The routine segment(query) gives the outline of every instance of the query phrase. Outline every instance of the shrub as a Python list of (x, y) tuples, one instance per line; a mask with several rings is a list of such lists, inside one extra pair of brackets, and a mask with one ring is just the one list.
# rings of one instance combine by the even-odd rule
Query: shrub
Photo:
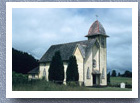
[(20, 73), (12, 72), (12, 81), (13, 85), (18, 84), (24, 84), (28, 82), (28, 76), (24, 74)]
[(78, 81), (79, 79), (78, 67), (77, 63), (76, 58), (75, 56), (71, 56), (69, 59), (69, 62), (66, 73), (66, 80), (67, 82), (72, 81)]
[(49, 81), (53, 81), (59, 83), (57, 84), (62, 84), (64, 79), (64, 69), (63, 62), (61, 58), (60, 52), (58, 51), (56, 52), (55, 53), (55, 54), (52, 59), (49, 69)]
[(79, 82), (78, 82), (70, 81), (72, 82), (67, 82), (67, 85), (70, 86), (74, 87), (79, 86)]

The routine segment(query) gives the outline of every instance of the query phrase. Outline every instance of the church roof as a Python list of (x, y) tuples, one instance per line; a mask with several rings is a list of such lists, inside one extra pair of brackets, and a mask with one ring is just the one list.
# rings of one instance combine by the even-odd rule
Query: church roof
[(106, 35), (106, 34), (105, 30), (101, 23), (97, 20), (91, 25), (91, 26), (88, 32), (88, 34), (84, 37), (88, 37), (96, 35), (101, 35), (109, 37)]
[(60, 55), (61, 55), (63, 61), (67, 60), (65, 61), (69, 60), (69, 57), (73, 55), (75, 48), (78, 46), (80, 50), (83, 57), (84, 58), (85, 58), (87, 54), (91, 47), (95, 43), (96, 39), (90, 39), (92, 40), (87, 40), (75, 42), (67, 43), (63, 44), (53, 45), (49, 48), (39, 61), (40, 62), (49, 62), (53, 59), (52, 58), (54, 55), (56, 51), (60, 51)]
[(37, 67), (28, 72), (28, 74), (35, 74), (39, 73), (39, 67)]

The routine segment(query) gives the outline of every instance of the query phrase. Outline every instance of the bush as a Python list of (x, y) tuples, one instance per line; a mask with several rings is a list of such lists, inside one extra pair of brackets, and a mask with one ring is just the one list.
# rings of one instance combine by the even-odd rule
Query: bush
[(13, 85), (18, 84), (24, 84), (28, 82), (28, 76), (24, 74), (20, 73), (12, 72), (12, 83)]
[(72, 82), (67, 82), (67, 85), (70, 86), (74, 87), (79, 86), (79, 82), (78, 82), (70, 81)]

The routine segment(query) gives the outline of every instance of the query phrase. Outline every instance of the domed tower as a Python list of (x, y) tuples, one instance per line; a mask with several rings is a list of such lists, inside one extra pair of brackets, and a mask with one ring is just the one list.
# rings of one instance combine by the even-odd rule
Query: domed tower
[[(107, 52), (106, 48), (107, 50), (106, 46), (107, 48), (106, 43), (106, 38), (110, 36), (106, 35), (105, 29), (104, 28), (101, 23), (97, 20), (91, 25), (91, 26), (89, 30), (87, 35), (84, 37), (88, 37), (88, 40), (95, 39), (96, 39), (98, 44), (100, 45), (98, 45), (98, 49), (97, 53), (94, 53), (95, 50), (93, 50), (92, 59), (97, 61), (95, 63), (98, 65), (95, 67), (93, 67), (93, 74), (95, 69), (96, 70), (97, 70), (101, 73), (97, 76), (99, 76), (99, 85), (107, 85), (107, 54), (106, 50)], [(94, 54), (96, 54), (96, 59), (94, 55)], [(93, 76), (93, 80), (94, 82), (94, 77), (96, 76)], [(93, 75), (95, 75), (94, 73)], [(93, 84), (94, 86), (94, 83)]]
[(91, 25), (91, 26), (89, 30), (87, 35), (84, 37), (88, 37), (88, 40), (101, 36), (105, 37), (109, 37), (108, 34), (107, 36), (104, 28), (101, 23), (97, 20)]

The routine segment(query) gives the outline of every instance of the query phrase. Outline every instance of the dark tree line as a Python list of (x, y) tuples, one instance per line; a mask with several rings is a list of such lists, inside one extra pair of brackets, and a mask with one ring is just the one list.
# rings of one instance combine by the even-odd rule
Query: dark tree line
[(118, 73), (118, 74), (117, 76), (116, 70), (113, 70), (111, 76), (114, 77), (119, 76), (117, 77), (132, 77), (132, 72), (131, 72), (127, 70), (122, 74)]
[(113, 70), (111, 76), (109, 71), (109, 74), (107, 75), (109, 75), (112, 77), (118, 77), (116, 76), (121, 77), (132, 77), (132, 72), (131, 72), (127, 70), (122, 74), (118, 73), (118, 74), (117, 76), (116, 70)]
[(122, 74), (120, 74), (117, 76), (124, 77), (130, 77), (131, 79), (132, 75), (132, 72), (131, 72), (127, 70)]
[(29, 71), (38, 66), (38, 60), (37, 60), (32, 56), (25, 52), (22, 52), (17, 50), (13, 48), (12, 49), (12, 71), (19, 73), (27, 74)]
[(110, 71), (107, 75), (107, 84), (110, 84), (110, 77), (118, 77), (116, 76), (121, 77), (127, 77), (131, 78), (132, 76), (132, 72), (131, 72), (127, 70), (122, 74), (118, 73), (118, 76), (115, 69), (114, 71), (113, 69), (112, 74), (110, 74)]

